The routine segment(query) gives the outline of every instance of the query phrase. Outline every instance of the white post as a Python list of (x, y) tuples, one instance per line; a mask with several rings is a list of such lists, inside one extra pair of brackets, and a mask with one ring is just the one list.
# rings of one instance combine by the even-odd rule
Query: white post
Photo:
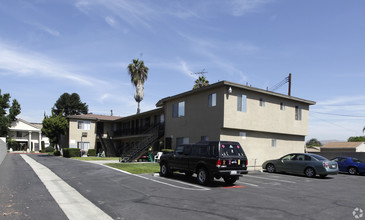
[(29, 151), (32, 151), (31, 146), (31, 139), (32, 131), (29, 131), (28, 140), (28, 147)]
[(38, 139), (39, 143), (39, 151), (40, 153), (42, 149), (41, 148), (41, 140), (42, 132), (39, 132), (39, 141)]

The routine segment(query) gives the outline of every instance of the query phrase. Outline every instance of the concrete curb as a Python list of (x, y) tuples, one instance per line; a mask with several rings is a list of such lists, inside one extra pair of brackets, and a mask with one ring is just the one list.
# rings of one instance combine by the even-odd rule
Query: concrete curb
[(5, 137), (0, 137), (0, 165), (1, 165), (7, 154), (7, 150), (6, 139)]

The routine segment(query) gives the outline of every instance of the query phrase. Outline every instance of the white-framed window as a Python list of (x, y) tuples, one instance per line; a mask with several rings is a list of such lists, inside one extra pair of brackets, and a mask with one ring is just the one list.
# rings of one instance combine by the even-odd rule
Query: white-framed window
[(182, 144), (189, 144), (189, 138), (187, 137), (177, 137), (176, 140), (176, 146), (178, 146)]
[(78, 148), (82, 150), (89, 150), (90, 148), (90, 142), (78, 142), (77, 145)]
[(295, 120), (302, 120), (302, 107), (300, 106), (295, 106)]
[(265, 99), (264, 98), (260, 98), (260, 105), (261, 107), (265, 107)]
[(277, 145), (277, 140), (276, 139), (272, 139), (271, 144), (272, 147), (276, 147)]
[(208, 106), (210, 107), (212, 107), (216, 106), (216, 93), (212, 93), (214, 94), (209, 94), (208, 99)]
[(246, 112), (247, 110), (247, 96), (244, 94), (239, 94), (237, 97), (237, 111)]
[(90, 130), (90, 128), (91, 122), (89, 121), (83, 121), (79, 120), (78, 123), (78, 129), (81, 130)]
[(280, 105), (280, 110), (285, 111), (285, 103), (281, 102)]
[(181, 117), (185, 116), (185, 103), (184, 101), (182, 102), (174, 103), (173, 106), (173, 110), (172, 114), (173, 113), (172, 117)]

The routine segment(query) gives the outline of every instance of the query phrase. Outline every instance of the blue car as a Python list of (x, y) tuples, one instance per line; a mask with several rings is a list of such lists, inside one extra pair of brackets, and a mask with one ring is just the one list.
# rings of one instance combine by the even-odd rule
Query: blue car
[(335, 157), (337, 158), (333, 158), (332, 160), (337, 162), (338, 163), (339, 171), (342, 172), (347, 172), (352, 175), (359, 174), (365, 174), (365, 162), (363, 161), (358, 160), (360, 159), (349, 157)]

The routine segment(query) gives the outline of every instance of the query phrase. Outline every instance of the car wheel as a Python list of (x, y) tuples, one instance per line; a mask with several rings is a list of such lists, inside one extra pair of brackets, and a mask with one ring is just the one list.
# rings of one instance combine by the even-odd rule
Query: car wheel
[(208, 185), (212, 180), (212, 179), (209, 174), (207, 170), (204, 168), (199, 168), (197, 175), (198, 181), (199, 184), (204, 185)]
[(232, 176), (228, 177), (223, 177), (224, 180), (227, 185), (233, 185), (236, 181), (236, 179), (237, 181), (239, 177), (235, 176)]
[(187, 171), (186, 173), (185, 171), (185, 176), (190, 177), (193, 175), (193, 172)]
[(314, 169), (310, 167), (306, 168), (304, 172), (305, 174), (305, 176), (310, 177), (314, 177), (316, 174)]
[(349, 167), (348, 169), (348, 173), (352, 175), (356, 175), (357, 173), (357, 169), (354, 167)]
[(168, 163), (162, 163), (160, 167), (160, 175), (164, 177), (166, 177), (170, 175), (171, 173), (171, 172), (167, 164)]
[(277, 170), (276, 169), (274, 165), (270, 163), (271, 164), (267, 164), (266, 168), (267, 172), (272, 173), (273, 173)]

